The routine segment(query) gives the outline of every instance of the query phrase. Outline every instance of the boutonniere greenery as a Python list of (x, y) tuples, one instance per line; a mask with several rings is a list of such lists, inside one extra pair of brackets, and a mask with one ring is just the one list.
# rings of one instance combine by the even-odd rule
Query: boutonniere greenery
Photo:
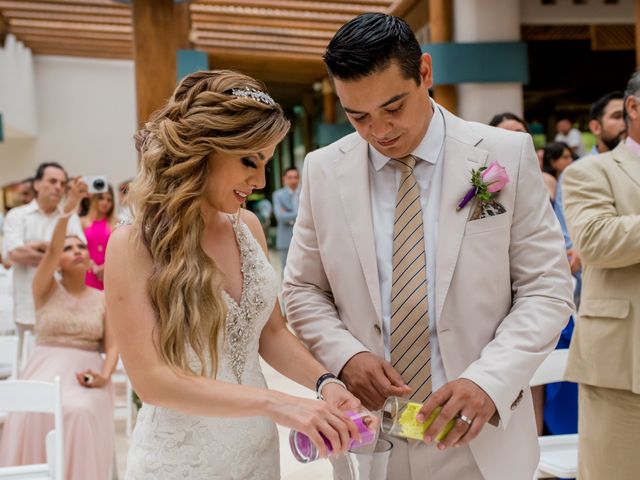
[(482, 203), (487, 203), (491, 200), (493, 195), (501, 191), (509, 181), (506, 169), (495, 160), (488, 167), (484, 166), (478, 169), (471, 170), (471, 182), (472, 186), (459, 203), (456, 210), (458, 211), (464, 208), (472, 199), (477, 197)]

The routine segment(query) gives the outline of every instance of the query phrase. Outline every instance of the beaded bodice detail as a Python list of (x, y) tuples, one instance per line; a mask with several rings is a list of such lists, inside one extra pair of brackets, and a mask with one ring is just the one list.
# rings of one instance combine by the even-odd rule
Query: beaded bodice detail
[[(144, 404), (138, 416), (129, 451), (125, 480), (151, 479), (156, 480), (173, 480), (179, 478), (194, 480), (228, 479), (233, 480), (276, 480), (280, 478), (279, 467), (278, 438), (275, 424), (266, 417), (205, 417), (189, 415), (171, 409)], [(259, 351), (260, 335), (271, 314), (277, 300), (278, 278), (262, 249), (240, 217), (234, 215), (231, 219), (240, 253), (240, 266), (243, 278), (241, 295), (237, 303), (228, 293), (223, 291), (227, 312), (224, 329), (218, 337), (218, 360), (216, 379), (222, 382), (236, 383), (259, 388), (267, 388), (260, 366)], [(202, 369), (197, 357), (191, 350), (189, 365), (196, 373)], [(208, 364), (204, 371), (211, 371)]]
[(244, 222), (240, 221), (239, 216), (233, 216), (232, 223), (240, 252), (242, 280), (242, 292), (238, 303), (224, 290), (228, 310), (226, 318), (224, 347), (225, 353), (229, 360), (231, 369), (238, 383), (242, 383), (242, 377), (246, 363), (248, 349), (255, 340), (266, 321), (261, 321), (265, 311), (270, 312), (277, 294), (277, 280), (274, 272), (259, 245)]
[(104, 331), (105, 302), (103, 293), (93, 288), (87, 288), (85, 293), (78, 298), (65, 290), (63, 286), (56, 282), (53, 292), (45, 304), (36, 311), (36, 320), (35, 329), (38, 344), (56, 345), (89, 350), (98, 350), (102, 342)]

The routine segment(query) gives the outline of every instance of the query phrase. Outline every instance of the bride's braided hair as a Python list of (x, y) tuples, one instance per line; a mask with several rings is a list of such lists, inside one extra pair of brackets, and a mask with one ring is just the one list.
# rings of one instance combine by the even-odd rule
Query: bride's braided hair
[[(200, 243), (204, 225), (201, 213), (201, 201), (208, 172), (208, 156), (213, 152), (241, 156), (256, 152), (282, 140), (290, 126), (279, 104), (261, 101), (251, 96), (233, 96), (233, 89), (249, 89), (264, 92), (264, 87), (257, 81), (238, 72), (220, 70), (197, 72), (183, 79), (165, 106), (155, 112), (134, 139), (141, 155), (140, 170), (130, 189), (130, 197), (134, 215), (134, 224), (139, 239), (149, 251), (153, 260), (153, 269), (148, 282), (148, 290), (157, 318), (154, 338), (161, 358), (170, 366), (199, 375), (215, 375), (217, 364), (217, 341), (226, 316), (226, 306), (222, 294), (223, 276), (216, 264), (202, 249)], [(189, 349), (199, 359), (199, 372), (189, 366)], [(212, 370), (206, 370), (207, 358), (211, 358)]]

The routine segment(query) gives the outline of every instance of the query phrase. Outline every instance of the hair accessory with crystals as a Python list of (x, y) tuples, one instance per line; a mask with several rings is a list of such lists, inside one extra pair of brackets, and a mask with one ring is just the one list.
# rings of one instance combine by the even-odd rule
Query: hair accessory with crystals
[(246, 87), (244, 88), (234, 88), (230, 90), (230, 94), (239, 97), (249, 97), (255, 100), (267, 105), (272, 106), (276, 103), (270, 95), (265, 92), (255, 89)]

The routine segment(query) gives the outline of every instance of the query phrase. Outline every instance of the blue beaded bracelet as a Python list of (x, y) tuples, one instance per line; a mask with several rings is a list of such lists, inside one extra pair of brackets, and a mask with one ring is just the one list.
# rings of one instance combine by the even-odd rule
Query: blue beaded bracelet
[(315, 389), (318, 396), (320, 395), (320, 388), (323, 382), (328, 379), (337, 379), (337, 377), (333, 374), (328, 372), (320, 376), (316, 382), (316, 386)]

